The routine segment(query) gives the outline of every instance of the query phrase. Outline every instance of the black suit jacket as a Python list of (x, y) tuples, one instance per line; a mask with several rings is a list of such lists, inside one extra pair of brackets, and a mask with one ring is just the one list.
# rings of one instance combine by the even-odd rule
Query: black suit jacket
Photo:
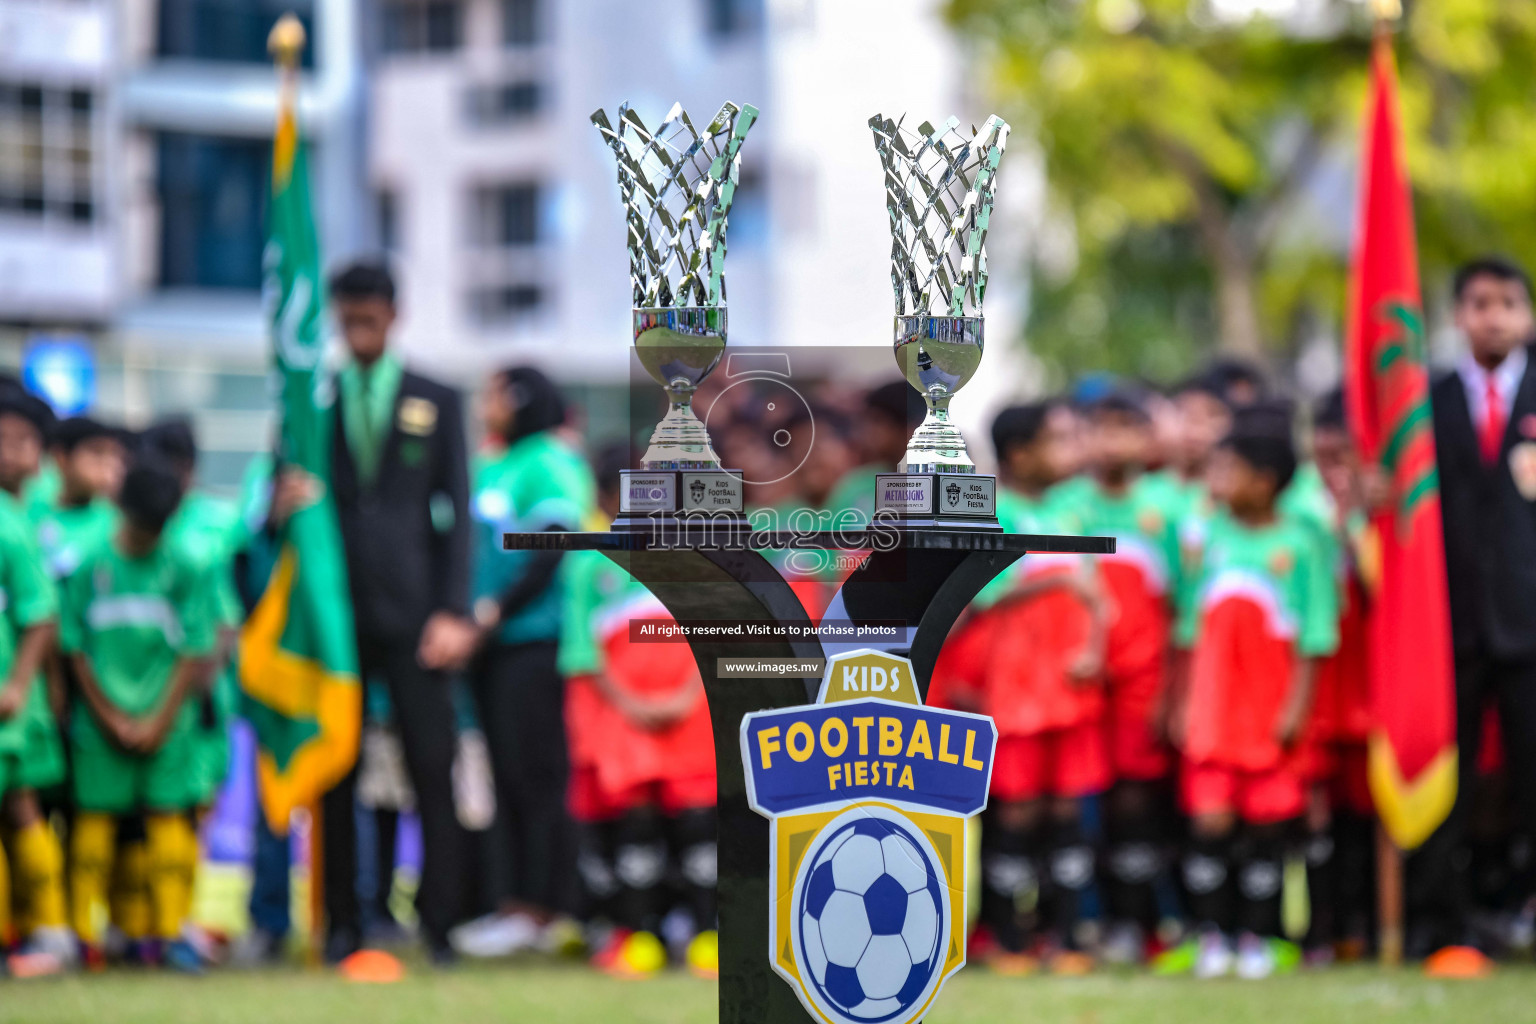
[[(362, 484), (346, 438), (341, 394), (337, 395), (334, 411), (332, 483), (345, 550), (359, 638), (365, 642), (417, 644), (424, 621), (437, 610), (468, 614), (470, 528), (466, 450), (460, 400), (456, 391), (406, 370), (402, 376), (375, 480), (369, 485)], [(439, 516), (451, 508), (452, 524), (434, 525), (433, 505), (439, 506)]]
[(1431, 394), (1438, 461), (1453, 640), (1457, 657), (1480, 656), (1506, 660), (1536, 660), (1536, 502), (1520, 495), (1510, 465), (1510, 451), (1518, 444), (1536, 441), (1536, 351), (1529, 350), (1527, 367), (1512, 404), (1499, 458), (1491, 464), (1484, 463), (1461, 376), (1454, 372), (1435, 382)]

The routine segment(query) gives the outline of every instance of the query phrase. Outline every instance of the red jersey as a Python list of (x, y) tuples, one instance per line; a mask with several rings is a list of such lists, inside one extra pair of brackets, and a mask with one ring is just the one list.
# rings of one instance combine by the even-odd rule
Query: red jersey
[(1337, 591), (1316, 535), (1306, 526), (1286, 518), (1261, 528), (1247, 527), (1225, 516), (1217, 516), (1207, 532), (1179, 624), (1179, 642), (1192, 648), (1189, 686), (1185, 703), (1184, 755), (1192, 762), (1220, 764), (1249, 771), (1265, 771), (1285, 763), (1290, 753), (1281, 747), (1273, 734), (1294, 681), (1299, 658), (1329, 656), (1337, 647)]
[[(1027, 736), (1098, 720), (1104, 711), (1103, 686), (1099, 680), (1078, 681), (1072, 678), (1070, 670), (1091, 639), (1092, 617), (1081, 597), (1063, 585), (1026, 598), (1005, 600), (989, 613), (997, 619), (992, 631), (990, 655), (986, 670), (983, 710), (994, 718), (1000, 736)], [(1026, 555), (1023, 579), (1031, 583), (1080, 571), (1076, 559)]]
[(652, 731), (634, 726), (599, 690), (593, 678), (599, 672), (614, 686), (637, 696), (655, 698), (676, 693), (699, 678), (689, 645), (684, 642), (631, 642), (628, 623), (633, 619), (671, 620), (664, 607), (646, 589), (594, 551), (595, 559), (576, 563), (566, 581), (575, 598), (573, 609), (585, 615), (584, 629), (567, 622), (562, 659), (569, 673), (566, 696), (566, 718), (573, 766), (594, 767), (602, 790), (618, 794), (643, 783), (715, 774), (711, 721), (703, 688), (697, 688), (688, 715), (668, 727)]

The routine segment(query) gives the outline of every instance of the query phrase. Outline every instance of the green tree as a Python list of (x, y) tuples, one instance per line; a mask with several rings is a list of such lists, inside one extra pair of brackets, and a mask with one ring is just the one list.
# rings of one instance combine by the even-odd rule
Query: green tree
[[(1070, 272), (1037, 266), (1030, 330), (1035, 347), (1056, 369), (1076, 370), (1090, 357), (1106, 368), (1159, 370), (1185, 363), (1211, 339), (1229, 351), (1255, 355), (1285, 350), (1309, 324), (1336, 327), (1342, 305), (1356, 151), (1373, 24), (1369, 6), (1359, 0), (1296, 4), (1311, 12), (1305, 22), (1219, 13), (1235, 5), (1214, 0), (950, 0), (949, 17), (976, 49), (996, 104), (1017, 130), (1016, 144), (1037, 144), (1048, 176), (1052, 219), (1068, 226), (1076, 256)], [(1536, 242), (1536, 0), (1410, 0), (1395, 41), (1402, 75), (1406, 142), (1427, 285), (1438, 285), (1455, 262), (1488, 249), (1530, 255)], [(1107, 324), (1094, 345), (1081, 334), (1096, 322)]]

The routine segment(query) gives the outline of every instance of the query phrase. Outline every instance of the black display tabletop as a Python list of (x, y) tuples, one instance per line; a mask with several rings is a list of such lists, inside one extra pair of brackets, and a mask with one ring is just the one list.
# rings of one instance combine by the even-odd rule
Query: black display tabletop
[(686, 549), (704, 544), (743, 544), (750, 538), (753, 547), (768, 550), (870, 550), (896, 539), (896, 547), (911, 550), (991, 551), (1015, 553), (1059, 553), (1112, 554), (1116, 548), (1113, 537), (1019, 534), (965, 530), (891, 528), (883, 531), (858, 530), (803, 533), (782, 530), (762, 532), (697, 524), (668, 525), (650, 531), (509, 533), (504, 535), (505, 550), (571, 550), (638, 551)]

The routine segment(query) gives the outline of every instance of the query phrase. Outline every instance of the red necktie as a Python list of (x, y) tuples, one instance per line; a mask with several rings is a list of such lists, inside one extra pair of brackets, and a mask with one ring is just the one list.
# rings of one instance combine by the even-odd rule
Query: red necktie
[(1494, 379), (1490, 373), (1487, 382), (1485, 404), (1485, 415), (1480, 438), (1480, 447), (1484, 462), (1490, 464), (1498, 460), (1507, 421), (1507, 417), (1502, 398)]

